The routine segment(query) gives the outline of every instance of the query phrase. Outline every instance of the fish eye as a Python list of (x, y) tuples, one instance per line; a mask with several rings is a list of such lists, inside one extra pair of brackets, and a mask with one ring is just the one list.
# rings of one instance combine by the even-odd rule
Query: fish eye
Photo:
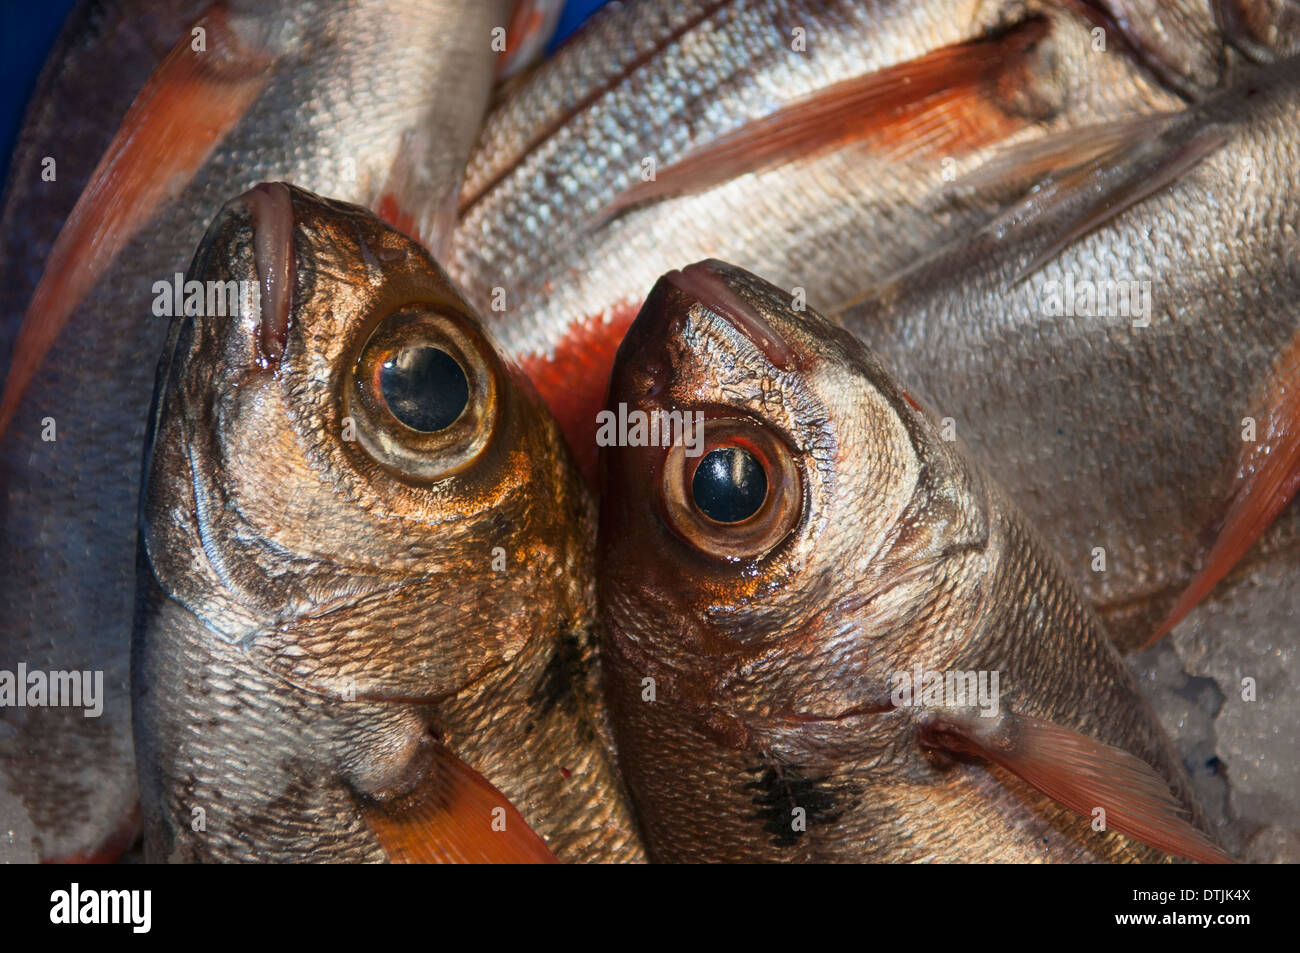
[(347, 416), (352, 422), (355, 441), (378, 463), (402, 476), (425, 481), (445, 478), (467, 467), (486, 447), (496, 419), (497, 365), (488, 343), (468, 319), (430, 307), (409, 306), (388, 315), (376, 325), (361, 349), (347, 391)]
[(730, 446), (711, 450), (697, 466), (692, 481), (692, 492), (695, 505), (708, 518), (720, 524), (738, 523), (754, 515), (765, 501), (768, 487), (765, 473), (755, 455), (742, 447)]
[(432, 345), (413, 345), (384, 358), (379, 366), (380, 391), (392, 415), (400, 422), (415, 431), (429, 433), (444, 430), (458, 419), (468, 405), (469, 385), (463, 369), (446, 351)]
[(802, 482), (792, 453), (783, 439), (758, 422), (737, 418), (716, 418), (705, 421), (703, 438), (691, 456), (686, 445), (677, 444), (668, 451), (663, 474), (664, 513), (669, 527), (689, 544), (711, 556), (730, 559), (753, 559), (765, 555), (788, 535), (802, 511)]

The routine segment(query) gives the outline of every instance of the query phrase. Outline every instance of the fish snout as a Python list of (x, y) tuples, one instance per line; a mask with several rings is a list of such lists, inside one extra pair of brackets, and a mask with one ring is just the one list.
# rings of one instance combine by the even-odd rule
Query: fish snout
[(211, 322), (234, 369), (252, 364), (262, 368), (277, 368), (285, 352), (293, 294), (294, 268), (294, 218), (290, 189), (283, 183), (262, 183), (226, 203), (209, 226), (200, 243), (184, 282), (179, 275), (165, 293), (173, 299), (166, 313), (201, 322)]
[(282, 182), (259, 184), (235, 200), (244, 204), (252, 219), (254, 256), (260, 300), (260, 316), (258, 342), (264, 363), (278, 364), (283, 355), (287, 340), (294, 279), (293, 211), (289, 188)]

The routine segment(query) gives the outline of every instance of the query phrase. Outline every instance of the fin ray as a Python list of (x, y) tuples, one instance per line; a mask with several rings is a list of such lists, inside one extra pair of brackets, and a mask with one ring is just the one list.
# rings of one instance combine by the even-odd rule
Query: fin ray
[[(1023, 66), (1048, 29), (1045, 21), (1033, 18), (997, 36), (978, 38), (936, 50), (919, 58), (826, 87), (706, 143), (660, 171), (653, 181), (639, 183), (620, 194), (600, 216), (603, 221), (629, 208), (675, 195), (703, 191), (747, 173), (765, 170), (861, 141), (880, 149), (886, 158), (896, 160), (923, 152), (963, 151), (997, 140), (1032, 122), (1028, 117), (1013, 117), (995, 105), (1000, 81)], [(916, 137), (918, 128), (928, 133)]]
[(1141, 759), (1068, 728), (1008, 712), (993, 720), (961, 709), (935, 712), (923, 722), (922, 741), (929, 746), (984, 758), (1002, 766), (1044, 794), (1088, 820), (1097, 807), (1104, 809), (1107, 827), (1164, 852), (1207, 863), (1232, 863), (1236, 862), (1186, 819), (1187, 810), (1174, 796), (1166, 781)]
[(1259, 440), (1244, 444), (1238, 471), (1238, 483), (1217, 537), (1202, 567), (1185, 589), (1160, 626), (1143, 647), (1149, 647), (1170, 631), (1232, 570), (1260, 536), (1265, 532), (1300, 489), (1300, 334), (1296, 334), (1276, 363), (1262, 409), (1255, 417)]
[(432, 746), (432, 763), (424, 780), (413, 793), (390, 801), (379, 801), (357, 795), (362, 816), (394, 863), (558, 863), (557, 859), (504, 794), (442, 744)]

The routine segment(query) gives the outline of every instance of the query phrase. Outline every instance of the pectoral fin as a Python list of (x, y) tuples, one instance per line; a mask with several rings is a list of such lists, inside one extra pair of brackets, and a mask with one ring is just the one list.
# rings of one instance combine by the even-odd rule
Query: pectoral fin
[(442, 744), (433, 745), (431, 764), (422, 782), (411, 793), (385, 801), (357, 795), (362, 816), (394, 863), (559, 863), (545, 844), (503, 794)]
[(130, 239), (150, 220), (159, 204), (177, 194), (259, 95), (269, 75), (273, 56), (255, 47), (236, 29), (223, 4), (215, 4), (181, 37), (140, 91), (57, 237), (20, 328), (0, 405), (0, 436), (5, 431), (40, 364), (72, 314)]
[(1234, 494), (1219, 533), (1201, 569), (1185, 589), (1164, 621), (1143, 648), (1149, 647), (1174, 628), (1240, 560), (1255, 542), (1268, 528), (1300, 489), (1300, 334), (1296, 334), (1275, 365), (1269, 386), (1254, 416), (1256, 440), (1243, 442)]
[(1003, 89), (1023, 85), (1028, 62), (1049, 28), (1045, 20), (1031, 19), (999, 34), (941, 48), (919, 58), (826, 87), (709, 142), (620, 195), (605, 212), (606, 218), (630, 207), (673, 195), (702, 191), (746, 173), (761, 171), (854, 143), (865, 143), (892, 161), (918, 155), (943, 156), (958, 154), (1000, 140), (1032, 123), (1033, 118), (1003, 109)]
[(979, 188), (1038, 180), (1028, 193), (985, 226), (985, 231), (996, 235), (1007, 244), (1020, 244), (1035, 250), (1019, 268), (1016, 280), (1022, 280), (1076, 241), (1176, 181), (1228, 141), (1233, 129), (1219, 124), (1200, 123), (1185, 113), (1157, 113), (1099, 126), (1090, 126), (1057, 133), (1006, 149), (983, 166), (956, 181), (955, 188)]
[(1186, 819), (1187, 812), (1164, 780), (1149, 765), (1129, 753), (1059, 725), (1007, 712), (993, 718), (983, 718), (977, 709), (937, 709), (922, 720), (921, 739), (926, 746), (987, 759), (1008, 770), (1044, 794), (1083, 817), (1092, 819), (1097, 808), (1104, 809), (1106, 826), (1163, 852), (1206, 863), (1235, 863)]

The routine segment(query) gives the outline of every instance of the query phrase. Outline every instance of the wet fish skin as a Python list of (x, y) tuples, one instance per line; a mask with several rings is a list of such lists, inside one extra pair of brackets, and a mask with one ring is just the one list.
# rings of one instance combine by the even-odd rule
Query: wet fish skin
[[(267, 25), (281, 52), (265, 91), (199, 172), (126, 247), (62, 333), (0, 444), (0, 548), (8, 555), (0, 577), (0, 640), (5, 656), (45, 670), (102, 669), (107, 693), (103, 717), (86, 720), (78, 710), (42, 709), (4, 716), (16, 732), (0, 741), (0, 781), (28, 814), (5, 826), (34, 832), (31, 848), (45, 859), (114, 856), (134, 834), (135, 769), (130, 740), (128, 671), (140, 450), (165, 321), (152, 316), (153, 284), (183, 271), (207, 223), (228, 198), (263, 180), (284, 179), (345, 200), (369, 201), (378, 193), (407, 128), (426, 117), (428, 102), (451, 82), (460, 92), (446, 103), (439, 143), (448, 151), (425, 171), (446, 161), (446, 180), (453, 189), (484, 110), (495, 59), (487, 40), (496, 5), (475, 0), (426, 0), (413, 4), (350, 0), (336, 3), (227, 4), (249, 24)], [(58, 227), (147, 72), (205, 4), (139, 4), (93, 2), (76, 10), (50, 62), (15, 156), (4, 198), (0, 289), (6, 355)], [(57, 159), (57, 180), (42, 182), (42, 159), (49, 154)], [(56, 420), (58, 441), (42, 441), (43, 419)]]
[[(1288, 172), (1300, 157), (1294, 122), (1300, 113), (1300, 65), (1289, 60), (1183, 114), (1167, 134), (1170, 153), (1206, 134), (1222, 133), (1228, 142), (1172, 184), (1079, 240), (1022, 279), (1025, 266), (1057, 241), (1070, 217), (1093, 201), (1084, 189), (1057, 208), (962, 241), (882, 286), (842, 314), (842, 321), (943, 416), (953, 417), (957, 432), (1057, 550), (1122, 644), (1136, 645), (1149, 636), (1207, 553), (1234, 486), (1243, 443), (1243, 419), (1258, 414), (1273, 366), (1300, 330), (1293, 306), (1297, 293), (1294, 228), (1299, 197)], [(1135, 316), (1097, 305), (1091, 314), (1047, 313), (1049, 293), (1077, 289), (1136, 291), (1141, 302), (1145, 281), (1150, 327), (1135, 327)], [(1293, 511), (1246, 560), (1294, 551), (1297, 538)], [(1146, 175), (1145, 157), (1114, 159), (1107, 174), (1139, 179)], [(1097, 547), (1105, 551), (1105, 572), (1093, 571)]]
[[(797, 473), (793, 527), (763, 555), (709, 556), (667, 513), (664, 488), (671, 452), (654, 446), (603, 449), (598, 585), (607, 691), (621, 759), (653, 861), (1160, 861), (1165, 855), (1114, 833), (1102, 834), (1006, 772), (938, 757), (916, 743), (925, 710), (890, 704), (891, 674), (905, 670), (1000, 672), (1002, 709), (1057, 723), (1134, 754), (1154, 767), (1199, 819), (1189, 784), (1161, 729), (1093, 614), (1057, 561), (1004, 495), (911, 399), (860, 342), (813, 312), (795, 312), (790, 294), (732, 266), (708, 261), (658, 283), (621, 346), (608, 399), (631, 410), (704, 411), (707, 420), (741, 418), (787, 447)], [(793, 832), (791, 806), (806, 807), (806, 833)], [(767, 485), (792, 485), (770, 465)]]
[(1269, 62), (1292, 55), (1298, 50), (1300, 15), (1288, 0), (1079, 0), (1075, 5), (1110, 32), (1116, 34), (1129, 53), (1167, 84), (1194, 100), (1221, 86), (1243, 61)]
[[(779, 3), (768, 0), (701, 1), (684, 4), (630, 4), (605, 11), (491, 114), (466, 175), (460, 225), (453, 236), (447, 269), (485, 315), (508, 352), (523, 361), (580, 453), (595, 457), (588, 430), (605, 394), (575, 382), (605, 379), (619, 337), (658, 276), (706, 256), (732, 261), (786, 287), (805, 287), (813, 306), (831, 307), (904, 268), (960, 230), (981, 224), (1000, 203), (954, 195), (944, 177), (947, 157), (957, 173), (978, 162), (983, 149), (888, 160), (862, 145), (738, 179), (701, 194), (677, 197), (603, 221), (602, 214), (626, 189), (640, 183), (646, 156), (662, 170), (691, 150), (806, 94), (848, 78), (894, 66), (1020, 21), (979, 0), (918, 4), (893, 0)], [(1049, 3), (1050, 35), (1025, 68), (975, 115), (958, 116), (983, 131), (1001, 124), (1029, 135), (1143, 111), (1177, 108), (1183, 101), (1122, 53), (1092, 54), (1089, 19)], [(790, 50), (795, 27), (806, 30), (807, 52)]]
[[(166, 860), (378, 860), (384, 855), (357, 811), (356, 794), (381, 798), (409, 784), (415, 755), (430, 732), (501, 790), (562, 859), (630, 860), (640, 851), (604, 744), (591, 649), (593, 508), (559, 434), (518, 371), (499, 361), (472, 312), (422, 249), (363, 210), (276, 185), (292, 208), (292, 223), (257, 219), (259, 195), (230, 203), (210, 229), (191, 272), (199, 281), (257, 281), (283, 229), (292, 228), (292, 302), (282, 360), (268, 359), (261, 346), (275, 301), (264, 294), (237, 318), (191, 317), (174, 320), (162, 365), (141, 505), (140, 592), (133, 660), (134, 719), (149, 856)], [(401, 441), (358, 403), (358, 356), (377, 329), (412, 327), (406, 313), (447, 315), (453, 330), (403, 339), (454, 348), (471, 381), (467, 431), (411, 457), (366, 449)], [(205, 830), (191, 829), (196, 807), (204, 809)]]

